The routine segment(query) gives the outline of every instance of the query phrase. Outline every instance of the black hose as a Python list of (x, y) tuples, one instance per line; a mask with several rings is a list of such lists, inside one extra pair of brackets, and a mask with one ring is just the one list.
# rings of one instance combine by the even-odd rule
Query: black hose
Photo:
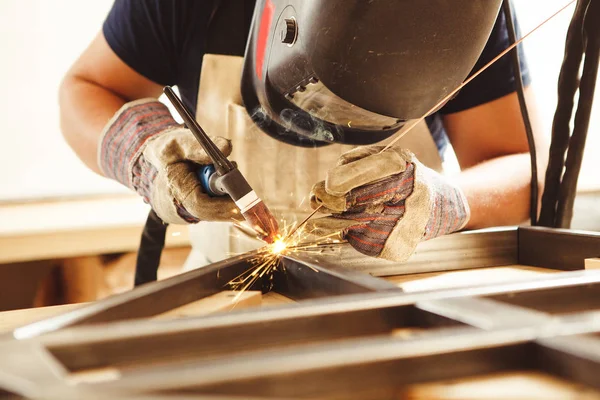
[[(538, 179), (537, 158), (534, 135), (524, 93), (524, 88), (520, 61), (519, 56), (518, 46), (513, 49), (511, 53), (513, 65), (514, 78), (517, 87), (517, 91), (521, 113), (525, 127), (530, 154), (531, 166), (530, 201), (530, 215), (531, 225), (537, 225), (538, 209)], [(512, 8), (509, 0), (503, 0), (503, 11), (505, 16), (508, 33), (511, 44), (517, 43), (516, 32), (514, 25)]]
[(134, 286), (138, 286), (150, 282), (157, 281), (157, 273), (159, 266), (162, 252), (165, 244), (166, 232), (168, 225), (163, 222), (152, 209), (148, 216), (143, 232), (137, 256)]
[(583, 24), (587, 0), (579, 0), (568, 30), (565, 47), (565, 53), (558, 82), (558, 101), (552, 128), (552, 137), (545, 179), (544, 192), (542, 198), (542, 208), (540, 214), (539, 225), (556, 228), (557, 223), (556, 219), (557, 205), (562, 176), (564, 171), (565, 155), (568, 149), (571, 130), (570, 126), (574, 105), (574, 97), (577, 91), (579, 83), (579, 71), (583, 54)]
[(585, 47), (585, 58), (582, 76), (579, 85), (579, 99), (574, 124), (573, 132), (570, 138), (564, 173), (559, 191), (555, 225), (559, 228), (570, 228), (575, 198), (577, 191), (577, 184), (582, 162), (592, 109), (599, 67), (600, 51), (600, 2), (588, 0), (584, 18), (583, 40)]

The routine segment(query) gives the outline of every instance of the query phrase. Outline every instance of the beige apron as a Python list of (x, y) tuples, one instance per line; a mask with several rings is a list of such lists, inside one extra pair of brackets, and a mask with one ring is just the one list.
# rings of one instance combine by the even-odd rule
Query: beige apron
[[(313, 184), (324, 179), (328, 169), (334, 166), (340, 154), (354, 147), (349, 145), (331, 145), (321, 148), (304, 148), (283, 143), (262, 132), (252, 121), (242, 104), (240, 84), (244, 59), (236, 56), (204, 55), (200, 81), (196, 115), (198, 122), (212, 136), (222, 136), (232, 140), (233, 152), (229, 159), (234, 160), (252, 187), (279, 219), (290, 222), (300, 219), (311, 211), (308, 198)], [(202, 222), (189, 228), (194, 251), (185, 268), (196, 268), (207, 262), (216, 262), (229, 256), (253, 249), (261, 245), (259, 241), (248, 237), (228, 223)], [(411, 150), (422, 163), (438, 171), (442, 171), (442, 164), (437, 148), (426, 124), (422, 123), (398, 141), (397, 145)], [(391, 138), (377, 144), (386, 144)]]

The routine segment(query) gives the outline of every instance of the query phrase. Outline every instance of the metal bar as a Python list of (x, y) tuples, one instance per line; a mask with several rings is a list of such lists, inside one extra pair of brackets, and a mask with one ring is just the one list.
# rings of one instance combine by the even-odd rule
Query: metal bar
[[(474, 321), (459, 318), (452, 322), (453, 315), (442, 312), (438, 309), (424, 310), (414, 308), (415, 303), (421, 306), (437, 301), (451, 305), (453, 299), (474, 295), (488, 295), (508, 292), (512, 294), (535, 292), (538, 288), (570, 286), (578, 289), (600, 281), (600, 274), (587, 272), (571, 272), (530, 281), (476, 288), (468, 288), (413, 294), (404, 294), (393, 292), (348, 296), (311, 301), (273, 309), (238, 312), (195, 319), (177, 320), (168, 323), (156, 321), (141, 321), (104, 324), (100, 330), (94, 327), (83, 327), (53, 333), (40, 338), (51, 352), (71, 370), (90, 368), (105, 365), (125, 365), (135, 358), (138, 363), (176, 358), (219, 356), (240, 352), (268, 348), (278, 348), (300, 343), (312, 343), (330, 340), (385, 334), (400, 328), (428, 328)], [(492, 316), (516, 310), (500, 303), (494, 303), (488, 300), (488, 304), (496, 305), (495, 311), (488, 307), (485, 311)], [(486, 301), (475, 300), (474, 307)], [(537, 314), (531, 311), (532, 321)], [(440, 322), (440, 318), (436, 312), (446, 320)]]
[(540, 369), (552, 374), (593, 388), (600, 389), (600, 338), (589, 335), (575, 335), (577, 336), (547, 338), (536, 341), (540, 345), (539, 364)]
[(167, 324), (162, 331), (148, 325), (135, 328), (133, 323), (124, 323), (119, 326), (105, 326), (109, 333), (107, 337), (95, 328), (59, 332), (57, 337), (40, 338), (52, 355), (70, 370), (75, 371), (109, 366), (131, 368), (150, 364), (204, 358), (222, 358), (233, 354), (271, 349), (279, 349), (295, 345), (353, 338), (390, 334), (394, 329), (414, 326), (409, 306), (379, 310), (372, 312), (367, 311), (352, 313), (354, 322), (347, 319), (349, 315), (343, 314), (324, 315), (304, 319), (299, 323), (294, 317), (275, 318), (271, 320), (259, 319), (242, 324), (235, 321), (236, 315), (232, 315), (228, 323), (223, 318), (215, 320), (210, 318), (199, 320), (188, 329), (171, 330)]
[[(109, 297), (73, 311), (16, 329), (13, 333), (15, 338), (20, 339), (34, 336), (66, 327), (90, 323), (109, 322), (153, 316), (211, 295), (228, 288), (227, 283), (251, 267), (251, 260), (257, 256), (255, 251), (232, 258), (158, 282), (152, 282), (125, 293)], [(382, 280), (349, 271), (345, 272), (340, 268), (330, 264), (329, 269), (324, 266), (311, 266), (292, 259), (283, 259), (282, 263), (285, 272), (278, 274), (277, 286), (284, 294), (292, 296), (296, 299), (301, 299), (369, 292), (381, 290), (400, 290), (397, 286)], [(257, 287), (263, 282), (256, 282)]]
[(500, 328), (520, 328), (532, 326), (539, 326), (550, 321), (550, 315), (512, 305), (504, 304), (493, 300), (482, 298), (465, 297), (448, 299), (419, 302), (416, 304), (417, 308), (435, 314), (442, 316), (448, 319), (469, 325), (475, 327), (488, 330)]
[(554, 288), (541, 288), (535, 291), (529, 291), (518, 293), (511, 293), (499, 294), (490, 296), (491, 299), (515, 306), (523, 307), (545, 313), (556, 315), (578, 312), (582, 312), (588, 310), (600, 309), (600, 284), (596, 283), (591, 283), (587, 285), (558, 287)]
[(457, 329), (442, 331), (419, 339), (408, 340), (391, 337), (375, 337), (304, 346), (238, 355), (219, 360), (205, 360), (145, 368), (135, 371), (124, 371), (118, 381), (106, 383), (102, 388), (127, 392), (145, 392), (177, 390), (209, 394), (272, 396), (293, 396), (307, 398), (373, 398), (368, 395), (371, 391), (384, 389), (394, 391), (407, 384), (458, 378), (514, 369), (532, 368), (535, 346), (528, 343), (536, 337), (534, 331), (472, 332)]
[(583, 260), (600, 256), (600, 233), (593, 232), (546, 228), (542, 227), (519, 227), (518, 234), (519, 264), (562, 270), (577, 270), (586, 268)]
[[(33, 336), (63, 328), (87, 323), (108, 322), (152, 316), (213, 294), (224, 288), (229, 281), (249, 268), (249, 260), (256, 256), (256, 252), (251, 252), (165, 280), (144, 285), (132, 291), (105, 299), (71, 312), (15, 329), (14, 336), (19, 339)], [(358, 263), (357, 252), (342, 253), (342, 258), (317, 259), (319, 266), (311, 268), (302, 265), (308, 263), (300, 258), (284, 260), (290, 273), (283, 277), (280, 273), (275, 283), (281, 291), (297, 299), (321, 297), (328, 295), (334, 295), (397, 290), (392, 284), (377, 280), (367, 275), (360, 275), (352, 266)], [(493, 255), (489, 262), (500, 261), (500, 252), (505, 263), (514, 264), (516, 260), (517, 229), (507, 229), (475, 232), (453, 235), (426, 242), (422, 245), (427, 249), (418, 250), (415, 256), (420, 269), (451, 254), (452, 265), (446, 265), (441, 268), (456, 269), (459, 258), (463, 256), (467, 265), (474, 260), (481, 261), (490, 247)], [(374, 273), (393, 270), (414, 271), (409, 262), (406, 266), (369, 258)], [(365, 272), (365, 258), (361, 256), (362, 271)], [(354, 260), (347, 266), (348, 254)], [(344, 269), (334, 265), (334, 261), (340, 265), (344, 265)]]
[(376, 278), (364, 273), (359, 273), (334, 264), (329, 260), (321, 260), (319, 264), (303, 261), (289, 257), (284, 257), (281, 263), (283, 268), (277, 271), (273, 290), (295, 300), (318, 298), (336, 295), (389, 291), (401, 291), (399, 287), (385, 280)]
[[(408, 261), (401, 263), (367, 257), (354, 250), (350, 245), (341, 246), (338, 254), (311, 257), (315, 263), (334, 263), (344, 267), (344, 269), (376, 276), (387, 276), (478, 268), (518, 264), (518, 245), (517, 228), (494, 228), (490, 229), (464, 232), (444, 236), (420, 243), (417, 247), (415, 252)], [(299, 260), (304, 261), (304, 257), (300, 255)]]
[(109, 297), (72, 311), (18, 328), (13, 333), (15, 338), (22, 339), (61, 329), (66, 327), (92, 323), (109, 322), (153, 316), (214, 294), (226, 288), (227, 283), (251, 267), (249, 262), (255, 255), (255, 251), (176, 276), (162, 281), (149, 283), (127, 292)]
[[(248, 386), (249, 374), (259, 373), (255, 380), (271, 385), (281, 380), (282, 364), (299, 369), (284, 377), (307, 384), (303, 374), (326, 376), (335, 384), (330, 390), (338, 390), (344, 380), (353, 380), (354, 371), (369, 371), (369, 377), (382, 375), (390, 378), (382, 384), (405, 382), (397, 377), (391, 378), (392, 371), (436, 370), (439, 365), (446, 365), (451, 375), (431, 375), (432, 380), (460, 377), (460, 371), (454, 371), (450, 364), (455, 363), (481, 367), (478, 360), (486, 360), (488, 367), (477, 370), (466, 370), (465, 374), (492, 372), (510, 367), (500, 357), (513, 351), (507, 348), (537, 339), (564, 334), (577, 334), (600, 331), (600, 312), (539, 321), (539, 325), (490, 331), (491, 336), (481, 336), (476, 328), (455, 328), (429, 331), (418, 335), (419, 339), (403, 340), (404, 347), (397, 348), (399, 337), (390, 339), (390, 331), (397, 327), (417, 326), (418, 316), (428, 313), (414, 309), (413, 304), (431, 304), (434, 299), (451, 299), (473, 294), (482, 288), (472, 288), (415, 294), (379, 293), (316, 301), (266, 311), (244, 312), (201, 319), (163, 323), (136, 321), (75, 328), (54, 333), (20, 343), (40, 345), (71, 371), (102, 366), (121, 366), (119, 382), (94, 387), (104, 390), (134, 390), (144, 380), (143, 389), (196, 389), (199, 383), (211, 393), (214, 388), (229, 387), (233, 381), (244, 390), (261, 386), (255, 382)], [(540, 280), (487, 287), (487, 294), (500, 290), (516, 293), (520, 290), (535, 291), (537, 287), (581, 286), (600, 281), (600, 273), (572, 272)], [(500, 304), (487, 301), (483, 311), (493, 315), (501, 315), (507, 309)], [(523, 359), (514, 358), (514, 368), (530, 367), (529, 362), (537, 359), (534, 352)], [(357, 387), (344, 393), (350, 395), (373, 389), (365, 383), (365, 387)], [(440, 360), (427, 358), (438, 351), (448, 351)], [(331, 370), (345, 369), (348, 362), (351, 368), (342, 374), (330, 376)], [(403, 357), (407, 351), (419, 360), (430, 360), (417, 365), (411, 357)], [(478, 303), (463, 303), (461, 307), (473, 309)], [(155, 349), (161, 349), (166, 358), (156, 357)], [(159, 367), (141, 368), (137, 361)], [(262, 395), (266, 393), (249, 391), (246, 395)], [(408, 373), (415, 380), (428, 378)], [(521, 356), (526, 346), (513, 354)], [(336, 359), (342, 367), (329, 364)], [(182, 358), (188, 350), (193, 351), (188, 357)], [(277, 391), (268, 395), (286, 395)], [(348, 308), (348, 298), (355, 302)], [(491, 351), (499, 345), (501, 350)], [(391, 346), (387, 351), (382, 346)]]
[[(451, 379), (503, 371), (541, 370), (576, 379), (586, 384), (596, 378), (600, 361), (600, 348), (596, 339), (579, 335), (600, 331), (600, 321), (597, 312), (545, 322), (538, 326), (483, 331), (472, 328), (455, 328), (440, 330), (409, 340), (391, 336), (377, 336), (238, 354), (219, 359), (213, 358), (154, 366), (133, 371), (122, 371), (121, 379), (102, 386), (107, 389), (126, 392), (179, 391), (212, 394), (271, 396), (291, 396), (315, 398), (372, 398), (373, 389), (397, 394), (404, 386), (418, 383)], [(540, 347), (551, 347), (578, 359), (576, 364), (562, 355), (556, 370), (548, 367)], [(594, 363), (588, 373), (586, 361)], [(586, 357), (588, 346), (593, 355)], [(574, 370), (567, 369), (574, 365), (578, 367)], [(592, 385), (598, 388), (598, 381)]]

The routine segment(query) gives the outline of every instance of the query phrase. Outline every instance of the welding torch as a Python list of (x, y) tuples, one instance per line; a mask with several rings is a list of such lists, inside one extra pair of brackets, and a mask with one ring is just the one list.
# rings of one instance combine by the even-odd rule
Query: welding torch
[(176, 94), (168, 85), (163, 91), (184, 121), (187, 127), (193, 134), (212, 161), (213, 165), (205, 166), (199, 169), (198, 175), (203, 188), (210, 196), (220, 196), (229, 195), (239, 209), (243, 217), (265, 242), (272, 243), (278, 234), (278, 223), (268, 208), (255, 192), (235, 164), (226, 157), (212, 141)]

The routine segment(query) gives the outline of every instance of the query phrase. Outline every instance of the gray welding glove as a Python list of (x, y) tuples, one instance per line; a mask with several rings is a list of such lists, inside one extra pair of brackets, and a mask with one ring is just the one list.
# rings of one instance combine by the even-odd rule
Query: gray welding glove
[(382, 152), (384, 146), (368, 146), (354, 149), (341, 156), (336, 167), (329, 171), (325, 181), (315, 184), (311, 194), (311, 204), (313, 208), (322, 206), (321, 212), (333, 214), (331, 217), (315, 219), (311, 224), (317, 234), (328, 234), (336, 229), (359, 252), (371, 256), (399, 262), (406, 261), (413, 253), (419, 242), (463, 229), (471, 216), (467, 200), (461, 189), (438, 173), (420, 163), (410, 151), (392, 147)]
[[(143, 99), (125, 104), (107, 124), (100, 138), (98, 153), (98, 165), (104, 174), (138, 193), (153, 209), (164, 222), (176, 224), (196, 223), (200, 221), (226, 221), (233, 217), (236, 207), (229, 197), (211, 197), (205, 193), (197, 176), (199, 166), (211, 164), (211, 160), (189, 130), (181, 127), (172, 117), (167, 107), (155, 99)], [(227, 156), (231, 153), (231, 143), (226, 139), (218, 137), (212, 139), (220, 150)]]

